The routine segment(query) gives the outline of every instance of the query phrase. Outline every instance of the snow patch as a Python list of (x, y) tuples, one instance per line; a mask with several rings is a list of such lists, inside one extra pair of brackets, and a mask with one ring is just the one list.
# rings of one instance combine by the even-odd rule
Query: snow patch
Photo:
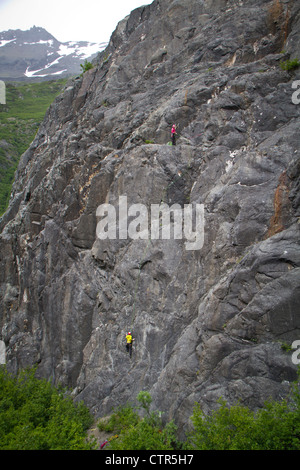
[(0, 40), (0, 47), (2, 47), (11, 42), (12, 42), (16, 40), (16, 38), (9, 40)]
[(61, 44), (58, 51), (58, 54), (62, 56), (72, 55), (76, 55), (81, 57), (84, 59), (90, 57), (95, 54), (96, 54), (102, 50), (106, 47), (106, 43), (89, 43), (85, 46), (80, 46), (78, 43), (74, 42), (70, 42), (62, 44)]
[(67, 69), (62, 70), (57, 72), (44, 74), (35, 74), (39, 71), (33, 71), (31, 72), (27, 69), (24, 75), (29, 78), (32, 77), (43, 77), (54, 76), (62, 74), (63, 72), (67, 72)]
[(37, 73), (43, 71), (44, 71), (53, 65), (53, 64), (58, 62), (58, 59), (52, 63), (45, 66), (44, 68), (33, 71), (29, 71), (29, 67), (28, 66), (24, 74), (24, 75), (29, 78), (34, 77), (42, 77), (59, 75), (67, 71), (67, 69), (63, 69), (63, 70), (51, 73), (39, 74)]
[(37, 44), (43, 45), (47, 44), (48, 45), (51, 47), (53, 46), (54, 41), (52, 40), (41, 40), (37, 42), (23, 42), (23, 44), (30, 45), (39, 45)]

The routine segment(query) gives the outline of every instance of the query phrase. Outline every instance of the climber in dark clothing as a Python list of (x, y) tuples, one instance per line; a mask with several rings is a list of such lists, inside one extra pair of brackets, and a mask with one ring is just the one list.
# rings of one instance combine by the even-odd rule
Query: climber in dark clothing
[(172, 145), (175, 146), (176, 144), (176, 136), (177, 132), (176, 131), (176, 127), (174, 123), (171, 130)]

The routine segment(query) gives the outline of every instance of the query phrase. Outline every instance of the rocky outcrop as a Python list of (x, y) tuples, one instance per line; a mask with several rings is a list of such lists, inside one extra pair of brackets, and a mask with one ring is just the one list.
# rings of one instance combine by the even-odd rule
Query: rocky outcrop
[[(154, 405), (184, 429), (196, 400), (207, 411), (215, 407), (221, 395), (231, 404), (238, 400), (253, 408), (259, 408), (268, 397), (280, 398), (287, 392), (289, 382), (295, 380), (297, 367), (282, 346), (300, 338), (299, 161), (299, 106), (292, 98), (299, 71), (283, 71), (279, 61), (300, 57), (300, 9), (297, 1), (173, 1), (155, 0), (151, 5), (135, 10), (118, 25), (106, 50), (98, 56), (93, 69), (69, 83), (50, 108), (32, 145), (23, 156), (18, 169), (9, 208), (1, 220), (1, 323), (8, 367), (13, 370), (37, 363), (40, 375), (72, 387), (76, 399), (84, 399), (96, 416), (106, 415), (114, 406), (131, 401), (142, 388), (151, 392)], [(96, 236), (98, 206), (108, 202), (118, 211), (119, 196), (127, 196), (127, 205), (142, 204), (150, 211), (150, 204), (202, 205), (204, 209), (204, 242), (201, 249), (187, 250), (184, 239), (122, 238), (101, 240)], [(132, 330), (135, 341), (131, 360), (125, 352), (124, 338), (128, 329)], [(172, 123), (177, 123), (177, 146), (168, 145)]]

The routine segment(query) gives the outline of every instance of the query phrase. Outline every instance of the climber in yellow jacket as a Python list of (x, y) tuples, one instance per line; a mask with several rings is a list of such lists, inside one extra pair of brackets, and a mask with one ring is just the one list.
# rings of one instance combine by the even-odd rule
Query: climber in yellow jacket
[(131, 332), (128, 332), (127, 336), (126, 334), (126, 345), (127, 353), (128, 351), (131, 358), (132, 352), (132, 344), (134, 340), (132, 336)]

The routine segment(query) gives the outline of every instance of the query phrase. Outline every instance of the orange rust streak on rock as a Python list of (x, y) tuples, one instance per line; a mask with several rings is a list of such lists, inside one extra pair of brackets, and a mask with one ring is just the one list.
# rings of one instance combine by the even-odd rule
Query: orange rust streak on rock
[(268, 238), (284, 230), (285, 229), (284, 222), (286, 211), (288, 211), (290, 203), (288, 198), (289, 194), (288, 177), (285, 170), (281, 175), (279, 179), (279, 183), (275, 192), (274, 201), (274, 214), (270, 220), (270, 224), (269, 229), (267, 233), (266, 238)]

